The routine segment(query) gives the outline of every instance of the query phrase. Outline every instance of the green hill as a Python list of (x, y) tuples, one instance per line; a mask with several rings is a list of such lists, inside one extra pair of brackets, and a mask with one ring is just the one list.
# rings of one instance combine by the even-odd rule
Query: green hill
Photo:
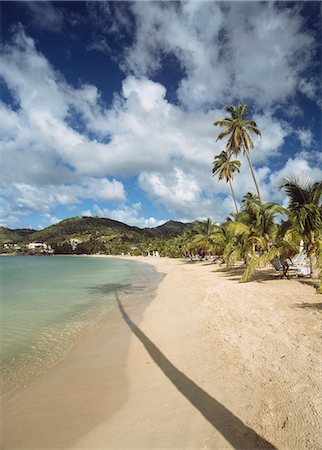
[[(162, 225), (155, 228), (141, 228), (129, 225), (112, 219), (97, 217), (87, 217), (85, 216), (66, 219), (58, 223), (44, 229), (38, 231), (25, 229), (20, 229), (13, 230), (2, 227), (0, 229), (0, 245), (7, 243), (25, 245), (32, 242), (40, 242), (50, 244), (56, 253), (70, 254), (71, 253), (110, 253), (112, 254), (126, 252), (131, 248), (134, 249), (150, 247), (156, 246), (156, 240), (159, 249), (161, 245), (160, 241), (165, 242), (172, 238), (181, 234), (184, 230), (191, 229), (193, 223), (186, 224), (174, 221), (169, 221)], [(28, 253), (29, 249), (23, 248), (21, 252)], [(78, 240), (75, 245), (72, 239)], [(15, 251), (13, 247), (11, 251)]]
[(77, 217), (66, 219), (56, 224), (42, 230), (36, 232), (28, 237), (35, 241), (40, 241), (50, 243), (68, 241), (72, 238), (78, 238), (82, 240), (85, 240), (101, 238), (121, 237), (127, 240), (139, 239), (145, 235), (144, 230), (136, 227), (132, 227), (120, 222), (111, 219), (95, 217), (87, 217)]
[(183, 231), (191, 229), (195, 224), (194, 222), (190, 223), (184, 223), (171, 220), (157, 227), (149, 229), (151, 235), (155, 237), (171, 237), (176, 236), (182, 233)]
[(3, 227), (0, 227), (0, 243), (19, 243), (28, 239), (29, 236), (35, 233), (35, 230), (29, 229), (11, 229)]

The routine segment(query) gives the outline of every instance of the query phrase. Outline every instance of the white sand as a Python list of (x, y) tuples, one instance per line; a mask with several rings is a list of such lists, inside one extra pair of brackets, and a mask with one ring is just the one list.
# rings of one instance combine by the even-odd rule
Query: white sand
[(242, 448), (246, 449), (271, 448), (298, 450), (321, 448), (321, 400), (321, 363), (319, 347), (321, 296), (317, 295), (312, 287), (293, 280), (282, 280), (264, 276), (255, 281), (244, 284), (238, 283), (236, 274), (207, 263), (191, 263), (163, 258), (132, 258), (151, 263), (166, 276), (158, 288), (156, 297), (146, 310), (141, 321), (130, 311), (117, 312), (114, 329), (107, 332), (103, 327), (85, 338), (65, 359), (29, 385), (6, 400), (3, 417), (5, 431), (4, 448), (139, 448), (143, 449), (166, 448), (206, 448), (221, 449)]

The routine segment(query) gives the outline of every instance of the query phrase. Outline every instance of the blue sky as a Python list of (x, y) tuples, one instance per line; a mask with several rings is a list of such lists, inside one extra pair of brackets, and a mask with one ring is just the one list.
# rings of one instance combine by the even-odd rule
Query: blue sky
[[(226, 104), (249, 103), (251, 115), (262, 131), (262, 139), (254, 138), (255, 147), (251, 154), (263, 199), (285, 203), (286, 199), (277, 187), (283, 176), (295, 175), (315, 181), (321, 180), (321, 2), (144, 2), (1, 2), (1, 64), (0, 68), (1, 108), (0, 135), (1, 168), (0, 225), (12, 228), (25, 227), (42, 228), (70, 216), (87, 215), (108, 217), (141, 227), (156, 226), (169, 219), (187, 221), (209, 217), (217, 222), (223, 220), (234, 208), (228, 185), (211, 177), (212, 158), (224, 148), (224, 142), (215, 142), (219, 131), (211, 124), (224, 116)], [(233, 181), (238, 200), (254, 188), (247, 164), (241, 156), (242, 170)]]

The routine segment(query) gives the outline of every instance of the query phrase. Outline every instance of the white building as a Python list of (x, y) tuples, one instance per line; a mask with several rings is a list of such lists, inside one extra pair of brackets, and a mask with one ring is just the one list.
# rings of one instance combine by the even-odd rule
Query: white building
[(36, 252), (49, 253), (53, 253), (51, 246), (45, 243), (36, 242), (32, 242), (27, 245), (27, 248), (32, 251)]
[(72, 238), (70, 239), (70, 243), (73, 251), (74, 250), (75, 250), (77, 246), (83, 242), (82, 240), (76, 238)]

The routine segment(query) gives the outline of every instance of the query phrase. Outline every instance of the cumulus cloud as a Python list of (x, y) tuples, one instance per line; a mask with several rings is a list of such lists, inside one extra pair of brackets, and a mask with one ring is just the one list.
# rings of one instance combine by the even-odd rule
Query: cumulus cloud
[[(186, 107), (192, 110), (209, 108), (226, 103), (227, 99), (250, 100), (259, 107), (264, 107), (289, 100), (298, 92), (302, 92), (311, 99), (319, 101), (319, 82), (317, 78), (307, 75), (317, 50), (313, 34), (305, 29), (305, 19), (302, 15), (299, 5), (284, 5), (273, 2), (183, 2), (179, 3), (167, 2), (148, 2), (132, 2), (127, 12), (123, 5), (116, 9), (123, 20), (118, 20), (116, 12), (107, 11), (104, 3), (95, 6), (95, 18), (98, 8), (105, 19), (105, 26), (100, 19), (101, 40), (112, 32), (117, 36), (122, 33), (132, 24), (131, 31), (134, 36), (134, 42), (127, 47), (121, 57), (121, 63), (124, 71), (139, 77), (152, 76), (162, 69), (165, 57), (173, 57), (182, 73), (177, 92), (180, 102)], [(111, 28), (106, 27), (106, 20), (114, 22)], [(134, 17), (135, 31), (131, 21), (130, 17)]]
[[(214, 141), (219, 131), (211, 124), (223, 116), (222, 109), (192, 108), (188, 109), (181, 105), (170, 103), (165, 86), (144, 76), (129, 75), (123, 80), (121, 93), (115, 94), (112, 105), (105, 105), (96, 86), (84, 83), (76, 88), (68, 83), (63, 77), (38, 50), (34, 40), (19, 25), (10, 43), (4, 43), (1, 50), (3, 63), (0, 69), (0, 74), (15, 101), (13, 106), (0, 102), (0, 121), (2, 174), (1, 185), (4, 194), (0, 201), (3, 211), (2, 224), (17, 224), (19, 217), (38, 212), (43, 212), (46, 223), (56, 220), (55, 209), (60, 205), (70, 208), (82, 205), (83, 200), (91, 200), (98, 204), (85, 212), (106, 216), (138, 226), (154, 226), (160, 223), (157, 217), (143, 217), (140, 201), (124, 207), (127, 196), (122, 180), (131, 175), (137, 180), (137, 188), (143, 202), (146, 195), (159, 207), (167, 210), (170, 218), (189, 220), (210, 216), (219, 221), (225, 218), (233, 208), (229, 186), (211, 177), (211, 165), (214, 156), (224, 148), (225, 142)], [(269, 167), (270, 159), (279, 155), (287, 137), (294, 133), (289, 124), (276, 118), (273, 108), (266, 108), (264, 113), (257, 112), (254, 117), (263, 134), (263, 139), (254, 138), (255, 148), (251, 155), (264, 200), (279, 195), (272, 187), (286, 170), (301, 171), (308, 169), (308, 173), (316, 177), (317, 173), (309, 160), (309, 154), (293, 155), (281, 171), (272, 172)], [(204, 4), (202, 8), (196, 4), (178, 4), (173, 11), (175, 23), (177, 13), (182, 23), (176, 38), (178, 57), (183, 61), (194, 55), (193, 39), (207, 39), (199, 36), (208, 35), (210, 41), (223, 25), (222, 6), (216, 3)], [(234, 178), (234, 186), (238, 200), (248, 191), (255, 191), (245, 159), (241, 157), (242, 173)], [(186, 22), (192, 26), (190, 49), (186, 56), (179, 44), (187, 31)], [(215, 22), (201, 33), (201, 18), (206, 18), (207, 7), (214, 8)], [(148, 13), (155, 16), (155, 27), (159, 30), (159, 3), (152, 3)], [(311, 140), (310, 131), (303, 128), (297, 132), (298, 138), (307, 144)], [(213, 61), (211, 53), (203, 52), (203, 59)], [(187, 70), (184, 81), (195, 72)], [(288, 17), (291, 11), (287, 9), (283, 17)], [(138, 1), (133, 7), (141, 9)], [(165, 5), (165, 15), (170, 6)], [(275, 6), (269, 9), (273, 15)], [(109, 205), (115, 201), (119, 206)]]
[(129, 225), (143, 228), (159, 226), (165, 222), (165, 220), (159, 220), (152, 216), (146, 218), (142, 214), (142, 206), (140, 201), (131, 205), (123, 205), (115, 209), (102, 208), (97, 205), (93, 206), (92, 210), (83, 211), (83, 215), (91, 216), (108, 217), (115, 220), (125, 223)]
[(163, 175), (156, 173), (148, 173), (142, 172), (139, 177), (139, 183), (142, 188), (154, 198), (158, 199), (159, 202), (167, 206), (170, 210), (174, 211), (176, 215), (183, 216), (187, 213), (187, 209), (195, 208), (200, 201), (201, 191), (200, 187), (194, 177), (185, 173), (180, 168), (175, 168), (171, 174)]
[[(211, 217), (218, 222), (223, 221), (234, 209), (233, 201), (229, 187), (226, 183), (219, 183), (210, 179), (209, 170), (200, 169), (196, 171), (192, 170), (185, 172), (176, 167), (172, 171), (165, 173), (152, 172), (150, 173), (141, 173), (139, 177), (139, 185), (155, 203), (157, 207), (165, 206), (171, 212), (171, 217), (175, 217), (182, 221), (202, 220)], [(243, 189), (245, 189), (245, 182), (239, 180), (238, 183), (243, 185)], [(251, 180), (248, 180), (246, 175), (247, 184), (252, 185)]]
[(7, 197), (12, 199), (11, 206), (19, 215), (24, 215), (40, 211), (49, 214), (56, 206), (61, 205), (72, 207), (78, 204), (84, 199), (91, 199), (101, 201), (125, 201), (125, 195), (123, 186), (120, 182), (115, 180), (111, 181), (104, 179), (96, 179), (85, 177), (76, 184), (49, 185), (37, 186), (31, 184), (16, 182), (7, 187), (3, 185), (3, 192)]
[(304, 158), (300, 153), (298, 156), (289, 159), (283, 167), (279, 170), (272, 173), (270, 177), (270, 182), (272, 186), (278, 186), (282, 179), (295, 176), (304, 180), (310, 180), (314, 182), (320, 181), (322, 178), (322, 172), (321, 168), (314, 163), (314, 162)]
[(20, 218), (18, 214), (13, 210), (11, 202), (9, 200), (5, 198), (0, 196), (0, 226), (9, 227), (7, 228), (19, 227), (20, 222)]

